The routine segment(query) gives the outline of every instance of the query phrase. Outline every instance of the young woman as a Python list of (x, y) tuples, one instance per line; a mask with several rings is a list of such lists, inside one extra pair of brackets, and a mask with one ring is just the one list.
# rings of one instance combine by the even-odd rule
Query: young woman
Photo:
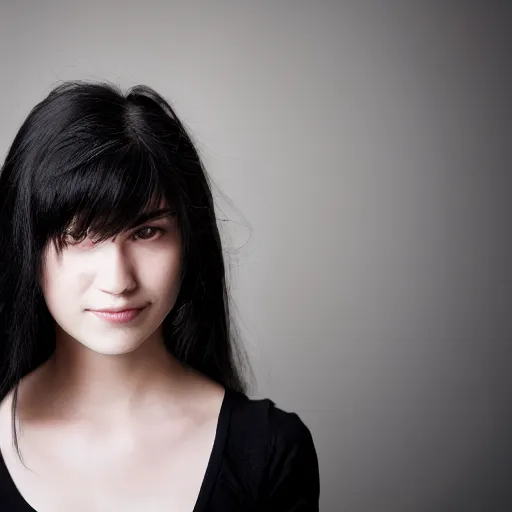
[(320, 491), (317, 454), (310, 432), (297, 414), (280, 409), (269, 399), (248, 399), (241, 348), (236, 349), (231, 328), (222, 251), (211, 192), (199, 156), (171, 106), (152, 89), (138, 85), (125, 94), (109, 83), (65, 82), (34, 107), (13, 140), (0, 174), (0, 510), (27, 512), (101, 512), (317, 511)]

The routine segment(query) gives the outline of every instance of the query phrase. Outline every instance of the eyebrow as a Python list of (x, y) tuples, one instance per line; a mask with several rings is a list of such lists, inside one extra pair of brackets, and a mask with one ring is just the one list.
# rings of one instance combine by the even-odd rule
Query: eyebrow
[(164, 209), (159, 209), (144, 213), (139, 215), (131, 224), (129, 229), (131, 229), (139, 226), (142, 224), (151, 220), (154, 220), (173, 215), (173, 214), (177, 213), (175, 209), (169, 208), (162, 208)]

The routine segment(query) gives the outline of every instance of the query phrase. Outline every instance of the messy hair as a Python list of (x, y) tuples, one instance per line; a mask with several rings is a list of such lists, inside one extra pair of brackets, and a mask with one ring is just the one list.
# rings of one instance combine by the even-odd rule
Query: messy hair
[[(40, 280), (44, 248), (52, 242), (59, 252), (65, 248), (65, 233), (69, 233), (71, 225), (76, 236), (92, 231), (99, 241), (108, 239), (136, 225), (145, 212), (164, 202), (175, 213), (182, 238), (181, 287), (175, 305), (163, 322), (164, 344), (177, 359), (201, 372), (227, 388), (247, 392), (248, 381), (243, 372), (251, 373), (247, 357), (237, 339), (235, 325), (230, 315), (230, 298), (227, 290), (223, 253), (208, 176), (190, 137), (169, 103), (148, 86), (135, 86), (124, 93), (114, 84), (73, 81), (56, 86), (46, 98), (33, 108), (15, 136), (0, 172), (0, 366), (1, 375), (0, 400), (13, 390), (12, 417), (15, 426), (17, 394), (20, 380), (47, 360), (55, 350), (55, 323), (44, 301)], [(13, 427), (14, 443), (19, 454), (16, 431)]]

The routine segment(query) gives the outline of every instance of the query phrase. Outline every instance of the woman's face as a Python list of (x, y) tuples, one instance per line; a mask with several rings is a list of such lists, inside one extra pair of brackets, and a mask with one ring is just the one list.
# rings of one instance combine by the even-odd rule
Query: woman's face
[[(42, 280), (43, 293), (47, 306), (57, 325), (57, 332), (62, 331), (83, 345), (99, 353), (110, 354), (122, 354), (134, 350), (152, 335), (158, 335), (161, 324), (174, 305), (180, 288), (180, 271), (181, 239), (176, 217), (171, 214), (155, 220), (149, 221), (104, 242), (96, 244), (89, 238), (79, 242), (70, 239), (71, 243), (58, 255), (53, 244), (48, 244), (44, 257)], [(97, 310), (132, 310), (116, 315), (102, 314)]]

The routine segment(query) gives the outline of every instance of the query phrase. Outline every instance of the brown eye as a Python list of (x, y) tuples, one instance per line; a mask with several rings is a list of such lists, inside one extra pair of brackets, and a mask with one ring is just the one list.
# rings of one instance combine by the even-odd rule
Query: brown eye
[(66, 243), (73, 245), (79, 244), (80, 243), (84, 241), (86, 237), (86, 234), (73, 233), (71, 232), (66, 232), (64, 235), (64, 239)]
[(134, 238), (137, 239), (145, 240), (149, 240), (153, 238), (159, 233), (163, 233), (164, 231), (162, 228), (150, 226), (147, 226), (139, 230), (134, 234)]

